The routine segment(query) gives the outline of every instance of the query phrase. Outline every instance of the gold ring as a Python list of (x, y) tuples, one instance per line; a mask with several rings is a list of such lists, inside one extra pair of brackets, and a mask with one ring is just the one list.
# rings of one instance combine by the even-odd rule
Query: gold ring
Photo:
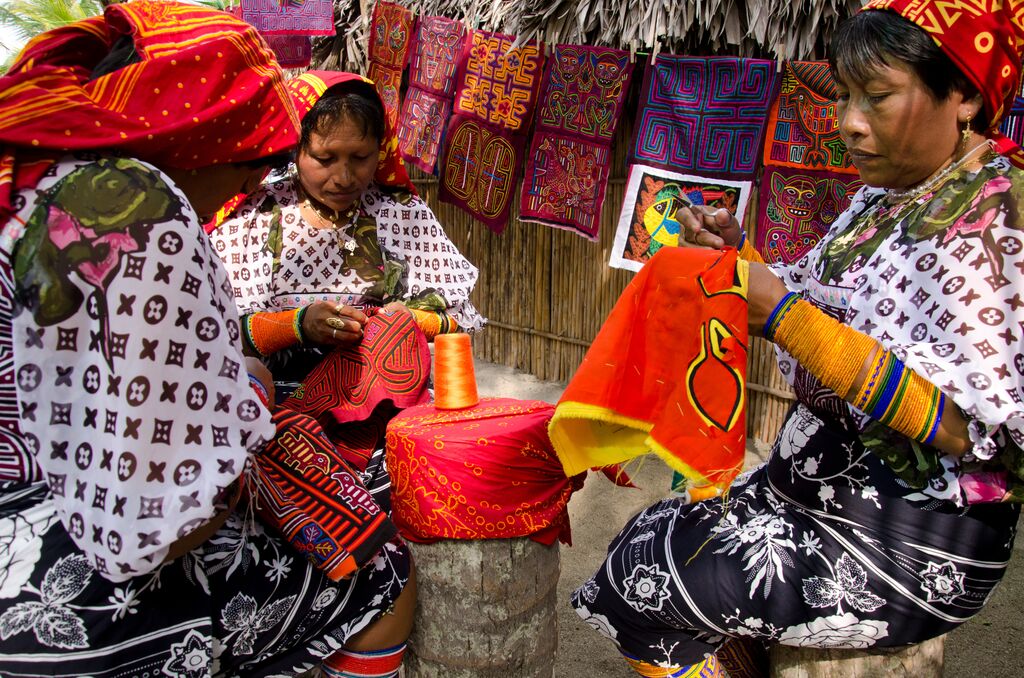
[(345, 329), (345, 323), (342, 319), (334, 317), (329, 317), (324, 321), (331, 327), (337, 329)]

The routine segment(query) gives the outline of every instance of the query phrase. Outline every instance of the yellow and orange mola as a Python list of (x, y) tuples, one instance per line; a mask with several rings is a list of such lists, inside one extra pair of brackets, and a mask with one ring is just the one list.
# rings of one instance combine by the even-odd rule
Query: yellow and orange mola
[(653, 452), (699, 487), (713, 486), (723, 491), (742, 468), (745, 443), (745, 367), (748, 341), (746, 296), (749, 265), (732, 250), (721, 252), (702, 249), (665, 247), (647, 263), (621, 295), (558, 404), (549, 427), (550, 438), (568, 476)]

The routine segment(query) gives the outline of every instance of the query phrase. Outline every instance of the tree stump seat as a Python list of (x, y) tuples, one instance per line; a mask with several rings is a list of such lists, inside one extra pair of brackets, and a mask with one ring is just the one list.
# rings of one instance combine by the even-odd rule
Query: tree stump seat
[(548, 547), (524, 537), (492, 540), (444, 540), (431, 544), (409, 543), (417, 570), (418, 602), (404, 666), (405, 678), (553, 678), (557, 645), (556, 592), (560, 569), (558, 544)]
[(885, 648), (869, 650), (847, 650), (773, 645), (770, 650), (770, 678), (942, 678), (944, 661), (944, 635), (922, 643), (900, 648)]

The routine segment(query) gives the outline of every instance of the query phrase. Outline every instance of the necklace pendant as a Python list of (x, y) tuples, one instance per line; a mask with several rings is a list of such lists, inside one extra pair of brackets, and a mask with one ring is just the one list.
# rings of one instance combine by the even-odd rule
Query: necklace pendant
[(357, 246), (355, 240), (352, 238), (350, 238), (344, 243), (343, 248), (351, 254), (355, 251)]

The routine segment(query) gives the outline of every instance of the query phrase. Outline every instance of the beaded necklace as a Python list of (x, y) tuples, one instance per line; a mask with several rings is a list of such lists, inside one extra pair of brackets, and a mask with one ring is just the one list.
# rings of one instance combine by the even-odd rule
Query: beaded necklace
[(331, 215), (321, 211), (321, 204), (313, 199), (302, 187), (300, 183), (296, 181), (296, 185), (302, 200), (301, 205), (307, 208), (320, 219), (323, 224), (331, 228), (334, 233), (338, 245), (349, 253), (353, 253), (357, 247), (356, 240), (346, 232), (355, 222), (359, 212), (357, 203), (352, 205), (343, 215), (336, 210), (331, 210)]
[[(987, 139), (940, 170), (924, 181), (906, 190), (896, 190), (890, 189), (876, 202), (874, 211), (865, 218), (855, 217), (859, 222), (827, 245), (827, 253), (831, 256), (851, 249), (859, 239), (877, 227), (883, 219), (895, 224), (906, 208), (917, 203), (924, 197), (932, 193), (944, 183), (957, 177), (973, 161), (982, 157), (991, 150), (991, 144)], [(977, 153), (980, 149), (985, 149), (985, 153)]]

